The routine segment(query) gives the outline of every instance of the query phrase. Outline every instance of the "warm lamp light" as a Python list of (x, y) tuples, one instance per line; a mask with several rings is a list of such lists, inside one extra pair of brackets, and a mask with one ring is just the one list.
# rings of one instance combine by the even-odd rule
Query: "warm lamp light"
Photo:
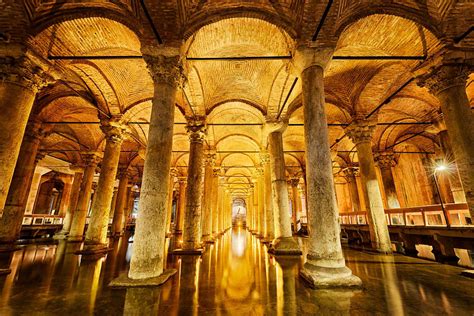
[(435, 170), (438, 171), (444, 171), (448, 169), (449, 168), (445, 165), (440, 165), (436, 166)]

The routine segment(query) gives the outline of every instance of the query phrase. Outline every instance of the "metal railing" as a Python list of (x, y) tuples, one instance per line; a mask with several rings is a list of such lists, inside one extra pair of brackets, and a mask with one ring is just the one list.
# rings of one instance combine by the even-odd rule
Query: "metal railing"
[[(393, 209), (386, 209), (385, 213), (388, 225), (391, 226), (428, 227), (473, 227), (472, 220), (470, 216), (468, 207), (466, 203), (460, 203), (456, 204), (444, 204), (444, 209), (440, 204), (436, 205), (429, 205), (416, 207)], [(341, 225), (368, 225), (367, 213), (364, 210), (359, 212), (351, 212), (339, 213)]]
[(56, 215), (42, 214), (26, 214), (25, 216), (24, 214), (22, 225), (25, 226), (47, 226), (62, 225), (63, 223), (63, 216)]

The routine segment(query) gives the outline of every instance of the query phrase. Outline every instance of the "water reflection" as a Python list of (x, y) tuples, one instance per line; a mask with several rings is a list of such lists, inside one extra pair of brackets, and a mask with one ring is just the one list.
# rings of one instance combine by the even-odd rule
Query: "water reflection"
[[(428, 314), (468, 314), (474, 302), (474, 291), (471, 280), (458, 276), (460, 269), (402, 256), (388, 256), (345, 250), (349, 267), (363, 280), (365, 287), (364, 291), (316, 290), (309, 289), (297, 275), (302, 263), (301, 257), (274, 257), (268, 254), (266, 247), (256, 238), (242, 228), (234, 228), (208, 247), (202, 256), (178, 256), (168, 255), (167, 266), (178, 269), (178, 273), (160, 288), (151, 288), (112, 290), (107, 287), (108, 282), (128, 269), (129, 257), (132, 245), (127, 237), (111, 241), (112, 250), (106, 257), (96, 260), (88, 260), (73, 253), (82, 245), (63, 242), (49, 245), (30, 245), (12, 253), (0, 253), (0, 268), (11, 268), (11, 274), (0, 277), (0, 315), (23, 314), (33, 314), (164, 315), (223, 315), (227, 314), (256, 315), (307, 315), (326, 314), (330, 315), (367, 314), (390, 314), (394, 315), (413, 314), (422, 311)], [(171, 240), (169, 244), (171, 248), (175, 242)]]

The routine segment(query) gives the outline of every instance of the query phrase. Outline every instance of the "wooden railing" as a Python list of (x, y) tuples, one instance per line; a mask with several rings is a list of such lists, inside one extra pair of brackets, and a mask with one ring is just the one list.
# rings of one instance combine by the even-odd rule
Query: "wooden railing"
[[(391, 226), (405, 226), (438, 227), (471, 227), (473, 226), (468, 207), (464, 202), (460, 204), (429, 205), (416, 207), (393, 209), (386, 209), (385, 213), (388, 225)], [(367, 225), (368, 223), (367, 215), (365, 211), (359, 212), (350, 212), (340, 213), (340, 220), (342, 225)]]
[(26, 214), (25, 216), (24, 214), (22, 225), (25, 226), (45, 226), (62, 225), (63, 223), (63, 216), (56, 215), (42, 214)]

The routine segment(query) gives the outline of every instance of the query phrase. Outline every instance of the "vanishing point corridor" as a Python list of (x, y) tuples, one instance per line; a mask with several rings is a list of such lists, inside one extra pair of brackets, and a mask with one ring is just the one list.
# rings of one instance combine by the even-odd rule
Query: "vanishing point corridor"
[[(84, 315), (88, 314), (105, 315), (344, 315), (400, 315), (419, 314), (420, 303), (424, 304), (422, 313), (426, 315), (470, 315), (474, 304), (474, 291), (471, 280), (459, 275), (461, 268), (398, 255), (383, 255), (344, 248), (348, 267), (363, 280), (363, 290), (314, 290), (307, 287), (298, 275), (304, 257), (274, 257), (268, 254), (264, 245), (244, 228), (234, 227), (209, 247), (202, 256), (168, 256), (167, 266), (177, 268), (179, 272), (161, 287), (117, 289), (107, 287), (109, 282), (127, 269), (133, 245), (128, 235), (113, 242), (113, 250), (103, 259), (87, 260), (72, 253), (81, 245), (62, 241), (55, 245), (29, 245), (1, 259), (2, 266), (11, 262), (12, 273), (0, 277), (0, 315)], [(306, 238), (300, 238), (299, 242), (304, 252)], [(171, 248), (173, 241), (167, 240)]]

